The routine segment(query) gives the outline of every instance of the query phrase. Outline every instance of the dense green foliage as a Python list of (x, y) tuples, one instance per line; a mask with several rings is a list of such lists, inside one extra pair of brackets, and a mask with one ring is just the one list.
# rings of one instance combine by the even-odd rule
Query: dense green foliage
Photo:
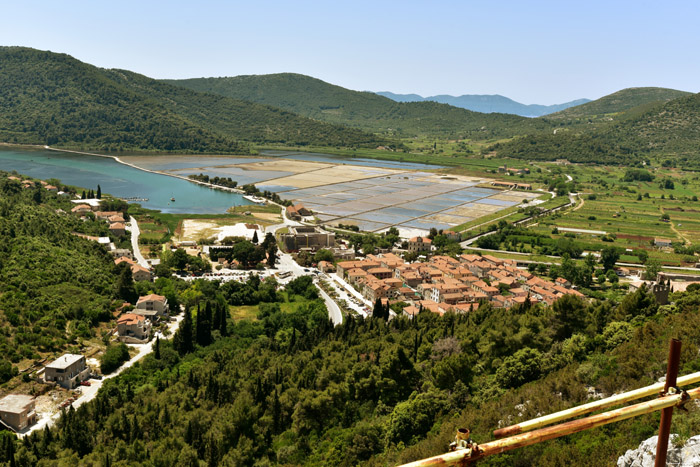
[(39, 183), (35, 189), (22, 189), (19, 182), (7, 179), (8, 174), (0, 173), (0, 320), (2, 331), (0, 335), (0, 358), (16, 362), (23, 358), (37, 358), (40, 353), (59, 351), (69, 344), (94, 335), (94, 327), (101, 321), (111, 319), (110, 311), (115, 293), (116, 274), (112, 259), (105, 248), (97, 243), (71, 234), (77, 232), (91, 235), (108, 236), (107, 224), (101, 221), (88, 220), (84, 221), (69, 213), (73, 205), (66, 199), (43, 189)]
[(689, 95), (688, 92), (665, 88), (651, 87), (639, 87), (635, 88), (627, 88), (605, 96), (596, 100), (572, 107), (552, 114), (547, 115), (547, 119), (560, 120), (593, 119), (611, 114), (616, 114), (641, 106), (658, 104)]
[(636, 165), (652, 157), (674, 160), (687, 166), (695, 167), (700, 166), (697, 150), (700, 140), (700, 94), (694, 94), (672, 100), (664, 104), (654, 105), (644, 111), (627, 113), (621, 119), (587, 127), (575, 127), (568, 129), (564, 126), (557, 131), (530, 135), (514, 139), (510, 142), (493, 145), (490, 149), (496, 151), (499, 156), (535, 160), (544, 160), (567, 159), (573, 162), (624, 165)]
[[(441, 316), (423, 311), (413, 321), (401, 316), (387, 323), (380, 317), (360, 321), (350, 318), (334, 329), (321, 302), (311, 302), (292, 311), (281, 311), (279, 292), (249, 297), (260, 306), (257, 320), (228, 323), (225, 337), (216, 326), (203, 324), (224, 300), (231, 304), (233, 287), (261, 288), (260, 280), (255, 284), (199, 282), (205, 296), (214, 299), (200, 302), (197, 323), (190, 317), (188, 326), (181, 326), (176, 349), (170, 341), (160, 341), (159, 351), (104, 385), (95, 401), (67, 412), (57, 426), (5, 450), (4, 461), (10, 451), (18, 461), (48, 465), (123, 463), (147, 465), (294, 465), (383, 465), (400, 463), (444, 451), (457, 426), (469, 426), (477, 442), (485, 442), (500, 420), (514, 421), (586, 401), (585, 385), (591, 384), (607, 393), (650, 383), (662, 374), (668, 337), (684, 339), (683, 373), (700, 367), (697, 342), (700, 337), (696, 307), (700, 300), (698, 290), (678, 295), (674, 309), (661, 309), (644, 287), (615, 307), (609, 302), (589, 304), (570, 295), (549, 307), (526, 305), (496, 312), (486, 304), (470, 314)], [(558, 465), (565, 458), (573, 465), (598, 465), (609, 462), (654, 432), (652, 416), (628, 421), (623, 426), (577, 434), (568, 441), (554, 441), (492, 459), (486, 465)], [(314, 285), (297, 282), (284, 292), (304, 295)], [(698, 426), (699, 418), (695, 413), (683, 421), (685, 429)], [(200, 326), (210, 329), (210, 336), (201, 336)], [(182, 339), (190, 344), (182, 351)]]
[(363, 132), (322, 123), (271, 107), (196, 92), (165, 84), (128, 71), (100, 69), (81, 62), (67, 55), (16, 47), (0, 47), (0, 141), (89, 149), (118, 150), (148, 150), (202, 152), (246, 153), (250, 150), (246, 141), (300, 145), (375, 146), (386, 142)]
[(483, 114), (435, 102), (420, 102), (400, 103), (374, 93), (353, 91), (299, 74), (283, 73), (281, 74), (242, 76), (222, 78), (201, 78), (182, 80), (169, 80), (165, 82), (199, 91), (274, 106), (312, 118), (328, 122), (346, 125), (384, 134), (395, 134), (407, 137), (421, 135), (483, 139), (519, 134), (549, 127), (547, 122), (506, 114)]
[(103, 374), (108, 374), (119, 368), (123, 363), (129, 359), (128, 347), (123, 343), (108, 346), (101, 358), (100, 363), (100, 369)]

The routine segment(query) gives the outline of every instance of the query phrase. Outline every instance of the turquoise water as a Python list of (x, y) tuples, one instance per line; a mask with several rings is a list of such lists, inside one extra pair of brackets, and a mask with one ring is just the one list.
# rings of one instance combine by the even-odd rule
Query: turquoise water
[[(223, 213), (232, 206), (252, 204), (238, 194), (207, 188), (178, 178), (146, 172), (118, 163), (111, 158), (55, 152), (44, 150), (21, 150), (0, 148), (0, 170), (17, 172), (37, 179), (56, 178), (67, 184), (95, 190), (99, 183), (103, 192), (119, 197), (131, 197), (148, 198), (150, 201), (140, 202), (142, 206), (168, 213)], [(176, 202), (169, 201), (174, 197)]]

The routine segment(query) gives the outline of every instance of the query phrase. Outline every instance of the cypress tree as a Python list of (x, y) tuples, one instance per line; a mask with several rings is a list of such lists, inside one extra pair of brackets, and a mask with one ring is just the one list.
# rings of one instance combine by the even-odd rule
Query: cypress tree
[(156, 340), (154, 346), (154, 358), (158, 360), (160, 360), (161, 356), (160, 353), (159, 336), (156, 336)]
[(259, 240), (257, 233), (257, 230), (255, 230), (252, 238), (252, 242), (255, 244), (256, 244), (260, 241)]
[(221, 306), (220, 328), (219, 328), (221, 335), (221, 336), (226, 337), (228, 334), (227, 327), (228, 315), (229, 315), (228, 311), (228, 307), (226, 304)]
[(97, 192), (96, 195), (97, 199), (101, 199), (101, 196), (102, 194), (100, 185), (98, 184), (97, 188)]

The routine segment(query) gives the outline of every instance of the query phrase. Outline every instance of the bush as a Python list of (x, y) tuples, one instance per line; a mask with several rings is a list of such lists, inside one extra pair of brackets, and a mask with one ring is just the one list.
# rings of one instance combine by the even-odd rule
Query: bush
[(128, 347), (123, 343), (116, 345), (109, 345), (101, 359), (101, 372), (104, 374), (108, 374), (119, 368), (121, 364), (129, 359)]

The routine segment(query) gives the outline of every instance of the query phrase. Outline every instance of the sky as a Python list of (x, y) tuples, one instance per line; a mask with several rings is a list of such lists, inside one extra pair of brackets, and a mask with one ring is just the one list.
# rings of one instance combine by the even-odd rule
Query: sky
[(98, 67), (127, 69), (155, 78), (182, 78), (294, 72), (308, 75), (354, 90), (386, 91), (424, 95), (500, 94), (526, 104), (556, 104), (580, 98), (594, 99), (627, 87), (655, 86), (700, 92), (700, 1), (540, 1), (340, 0), (248, 1), (176, 0), (62, 1), (0, 0), (0, 45), (17, 45), (65, 53)]

